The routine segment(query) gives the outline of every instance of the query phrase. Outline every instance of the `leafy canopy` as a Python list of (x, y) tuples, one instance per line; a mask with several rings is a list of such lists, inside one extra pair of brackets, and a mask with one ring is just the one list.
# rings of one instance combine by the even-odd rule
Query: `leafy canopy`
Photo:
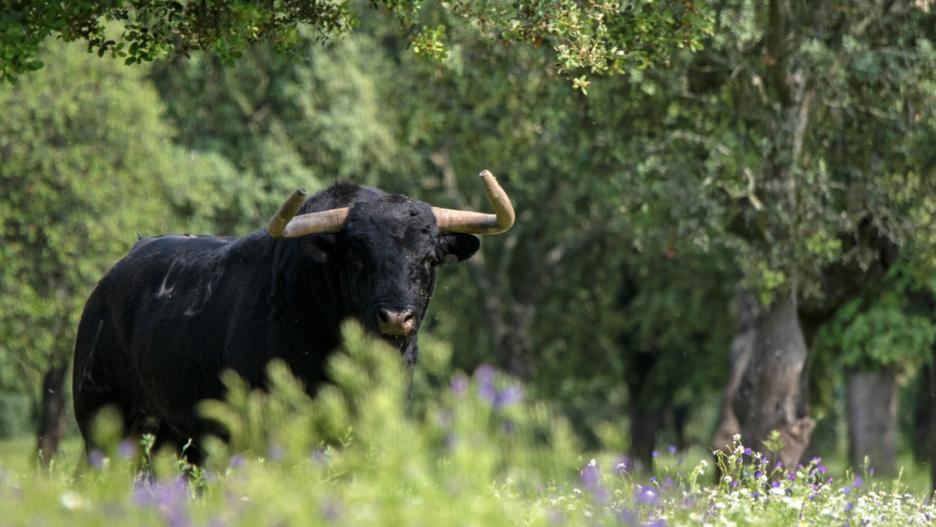
[(209, 203), (218, 197), (218, 188), (205, 189), (200, 199), (197, 186), (188, 185), (187, 176), (195, 171), (220, 182), (235, 175), (223, 160), (188, 154), (172, 144), (172, 130), (161, 119), (162, 106), (155, 90), (142, 76), (143, 71), (97, 60), (74, 46), (57, 45), (42, 56), (51, 66), (14, 85), (0, 86), (0, 188), (4, 188), (0, 208), (0, 337), (1, 384), (34, 386), (34, 373), (68, 358), (82, 305), (103, 272), (131, 247), (138, 237), (172, 230), (174, 214), (182, 195), (196, 204)]
[[(270, 43), (283, 50), (291, 49), (302, 40), (300, 28), (307, 25), (321, 42), (332, 41), (355, 29), (366, 3), (335, 0), (283, 0), (276, 2), (237, 0), (228, 2), (176, 0), (151, 2), (142, 0), (53, 2), (20, 0), (5, 3), (0, 18), (0, 78), (12, 80), (18, 75), (44, 66), (38, 55), (41, 43), (49, 38), (86, 42), (89, 51), (122, 59), (128, 64), (146, 62), (167, 55), (188, 55), (194, 51), (208, 51), (228, 60), (238, 59), (249, 46), (259, 42)], [(480, 29), (492, 40), (550, 45), (564, 70), (583, 69), (598, 73), (619, 72), (627, 67), (648, 65), (677, 47), (698, 48), (700, 35), (710, 25), (705, 3), (693, 0), (629, 1), (532, 0), (521, 2), (485, 1), (425, 2), (418, 0), (371, 0), (370, 6), (395, 19), (408, 30), (415, 52), (437, 57), (445, 55), (445, 26), (425, 26), (423, 8), (440, 5), (466, 24)]]

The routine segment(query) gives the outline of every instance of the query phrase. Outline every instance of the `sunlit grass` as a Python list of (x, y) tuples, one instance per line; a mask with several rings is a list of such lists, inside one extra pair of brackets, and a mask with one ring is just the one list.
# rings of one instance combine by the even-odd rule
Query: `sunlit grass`
[[(587, 526), (600, 525), (863, 525), (931, 525), (936, 518), (936, 508), (926, 503), (927, 492), (909, 487), (910, 475), (900, 481), (876, 480), (843, 469), (840, 473), (815, 460), (789, 473), (739, 443), (718, 461), (700, 447), (679, 453), (663, 446), (656, 459), (658, 469), (653, 476), (637, 473), (619, 452), (584, 452), (566, 421), (547, 405), (527, 398), (519, 384), (487, 367), (470, 375), (449, 373), (446, 347), (437, 343), (426, 347), (427, 367), (416, 372), (412, 398), (395, 354), (367, 339), (354, 327), (348, 329), (346, 351), (336, 356), (330, 367), (336, 385), (325, 388), (311, 401), (281, 363), (270, 367), (271, 391), (253, 392), (235, 377), (226, 377), (229, 399), (203, 405), (202, 410), (232, 430), (232, 443), (205, 442), (209, 458), (203, 467), (191, 467), (167, 451), (151, 453), (147, 459), (154, 472), (148, 476), (139, 473), (141, 446), (133, 443), (113, 444), (95, 455), (90, 467), (76, 469), (81, 453), (78, 438), (68, 438), (56, 466), (48, 473), (38, 473), (31, 459), (32, 439), (0, 442), (0, 502), (6, 506), (0, 525), (166, 525), (170, 526), (277, 525)], [(714, 482), (715, 462), (723, 468), (722, 480)]]
[[(38, 469), (35, 456), (36, 442), (35, 437), (29, 436), (18, 437), (0, 440), (0, 469), (14, 474), (34, 474)], [(66, 436), (60, 445), (59, 452), (54, 461), (57, 471), (66, 471), (76, 469), (81, 461), (83, 449), (80, 437), (76, 436)]]

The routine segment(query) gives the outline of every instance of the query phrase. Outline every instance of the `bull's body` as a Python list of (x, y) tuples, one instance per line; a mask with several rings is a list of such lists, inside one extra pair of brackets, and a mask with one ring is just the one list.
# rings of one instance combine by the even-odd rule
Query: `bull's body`
[[(477, 238), (467, 234), (439, 233), (430, 205), (357, 185), (337, 185), (305, 201), (303, 213), (349, 206), (347, 225), (340, 233), (307, 235), (296, 239), (276, 239), (263, 230), (238, 238), (170, 236), (143, 239), (103, 277), (88, 300), (78, 329), (73, 376), (75, 413), (82, 433), (90, 447), (90, 425), (97, 412), (105, 406), (117, 407), (130, 434), (154, 429), (159, 440), (181, 443), (207, 432), (210, 425), (197, 417), (195, 409), (198, 400), (224, 397), (220, 374), (230, 368), (254, 386), (263, 386), (266, 364), (275, 357), (284, 360), (311, 391), (326, 379), (325, 366), (329, 353), (338, 346), (341, 321), (352, 316), (397, 346), (408, 363), (416, 360), (416, 332), (433, 290), (435, 265), (470, 257), (478, 248)], [(407, 313), (405, 331), (400, 313)]]
[[(273, 357), (283, 357), (310, 385), (321, 380), (324, 355), (337, 344), (332, 318), (340, 304), (334, 304), (331, 313), (300, 305), (280, 306), (284, 311), (277, 314), (273, 302), (277, 267), (266, 264), (276, 258), (276, 243), (262, 232), (231, 240), (171, 236), (142, 240), (99, 283), (87, 303), (78, 332), (74, 372), (75, 410), (84, 434), (87, 419), (103, 405), (116, 405), (129, 428), (138, 430), (145, 421), (156, 421), (166, 428), (160, 432), (184, 437), (201, 433), (192, 411), (195, 401), (222, 396), (219, 373), (229, 367), (253, 384), (261, 382), (265, 364)], [(321, 287), (318, 294), (329, 295), (328, 287)]]

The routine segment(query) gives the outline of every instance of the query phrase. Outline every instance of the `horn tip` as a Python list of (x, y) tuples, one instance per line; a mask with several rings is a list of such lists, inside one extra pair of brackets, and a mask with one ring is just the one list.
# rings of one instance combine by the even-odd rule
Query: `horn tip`
[(485, 169), (479, 173), (479, 176), (483, 178), (490, 177), (494, 177), (492, 173), (489, 170)]

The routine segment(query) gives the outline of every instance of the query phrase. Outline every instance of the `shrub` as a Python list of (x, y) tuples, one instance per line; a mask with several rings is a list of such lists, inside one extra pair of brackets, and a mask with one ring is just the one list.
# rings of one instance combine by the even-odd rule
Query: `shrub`
[(32, 432), (32, 408), (28, 397), (21, 394), (4, 392), (0, 394), (0, 439), (6, 439), (18, 436), (27, 433)]
[[(205, 402), (200, 410), (229, 427), (231, 442), (206, 441), (209, 459), (204, 467), (192, 467), (169, 452), (148, 452), (152, 437), (138, 445), (128, 441), (92, 455), (89, 469), (79, 474), (54, 469), (50, 478), (0, 473), (0, 500), (8, 504), (4, 522), (79, 525), (117, 522), (138, 525), (480, 525), (795, 525), (931, 525), (936, 509), (921, 497), (906, 493), (900, 481), (871, 483), (868, 474), (833, 481), (819, 458), (799, 467), (783, 467), (736, 442), (731, 452), (718, 454), (722, 480), (710, 486), (712, 467), (704, 461), (694, 467), (683, 466), (676, 453), (664, 454), (667, 470), (649, 479), (631, 472), (628, 459), (605, 452), (587, 456), (579, 449), (566, 421), (541, 402), (525, 399), (521, 385), (485, 365), (471, 374), (446, 375), (447, 347), (437, 343), (425, 346), (427, 368), (406, 373), (395, 351), (367, 339), (358, 327), (346, 327), (346, 348), (329, 363), (334, 382), (311, 400), (282, 363), (270, 364), (271, 389), (251, 392), (235, 375), (224, 378), (229, 390), (226, 400)], [(150, 475), (139, 473), (139, 451), (143, 454)]]

